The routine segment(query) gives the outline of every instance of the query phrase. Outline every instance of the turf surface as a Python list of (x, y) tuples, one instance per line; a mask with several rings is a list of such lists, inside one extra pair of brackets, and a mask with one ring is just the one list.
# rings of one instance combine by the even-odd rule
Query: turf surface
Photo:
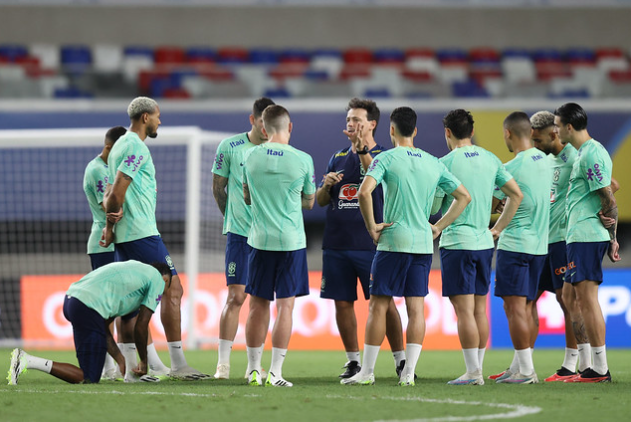
[[(612, 384), (587, 384), (543, 383), (536, 385), (499, 385), (490, 380), (483, 386), (450, 386), (445, 383), (465, 372), (461, 352), (423, 351), (417, 370), (419, 377), (415, 387), (398, 387), (391, 354), (383, 351), (378, 359), (375, 386), (342, 386), (337, 377), (345, 360), (343, 352), (302, 352), (290, 350), (284, 366), (284, 376), (295, 384), (293, 388), (277, 388), (249, 387), (243, 377), (246, 366), (245, 351), (233, 351), (231, 380), (183, 381), (165, 381), (155, 384), (140, 383), (104, 382), (97, 385), (70, 385), (42, 372), (31, 370), (21, 376), (18, 386), (0, 386), (0, 421), (117, 421), (237, 421), (250, 419), (287, 422), (292, 421), (460, 420), (513, 419), (520, 421), (563, 420), (584, 421), (627, 420), (631, 406), (631, 354), (629, 350), (607, 350), (613, 380)], [(563, 357), (561, 350), (536, 350), (534, 358), (540, 380), (550, 375), (559, 367)], [(512, 358), (512, 351), (487, 351), (484, 372), (486, 376), (504, 370)], [(187, 352), (188, 363), (201, 370), (213, 374), (217, 356), (216, 351)], [(72, 352), (39, 352), (33, 354), (59, 361), (77, 363)], [(10, 350), (0, 348), (0, 367), (5, 375), (10, 362)], [(263, 360), (264, 366), (269, 365), (270, 352), (266, 351)], [(164, 361), (168, 363), (168, 354), (160, 352)]]

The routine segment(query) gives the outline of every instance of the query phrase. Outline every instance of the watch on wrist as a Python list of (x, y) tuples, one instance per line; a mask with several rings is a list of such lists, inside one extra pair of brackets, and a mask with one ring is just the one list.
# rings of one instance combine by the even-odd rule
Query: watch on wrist
[(368, 146), (363, 146), (365, 147), (361, 150), (357, 150), (357, 154), (362, 155), (368, 154), (369, 152)]

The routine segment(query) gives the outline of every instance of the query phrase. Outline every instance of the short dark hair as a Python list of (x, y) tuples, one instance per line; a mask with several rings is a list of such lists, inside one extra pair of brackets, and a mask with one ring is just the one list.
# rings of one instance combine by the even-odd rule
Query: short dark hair
[(587, 127), (587, 115), (584, 109), (579, 105), (575, 103), (566, 103), (555, 110), (554, 113), (555, 116), (559, 116), (562, 124), (571, 124), (574, 129), (578, 131), (585, 130)]
[(262, 115), (263, 120), (263, 124), (267, 132), (273, 131), (274, 132), (278, 132), (286, 128), (284, 126), (289, 124), (290, 118), (289, 112), (283, 107), (279, 105), (271, 105), (266, 107)]
[(459, 140), (469, 138), (472, 136), (474, 125), (474, 121), (472, 115), (469, 111), (462, 109), (455, 109), (446, 114), (443, 119), (444, 128), (450, 129), (455, 138)]
[(255, 101), (253, 105), (253, 109), (252, 113), (255, 118), (261, 117), (263, 112), (268, 106), (272, 105), (275, 105), (275, 102), (269, 98), (265, 97), (261, 97)]
[(367, 121), (376, 121), (375, 127), (373, 131), (373, 136), (376, 131), (379, 122), (380, 116), (380, 111), (375, 102), (371, 100), (367, 99), (360, 99), (356, 97), (349, 101), (348, 105), (346, 109), (347, 112), (352, 109), (362, 109), (366, 110), (367, 114)]
[(121, 126), (117, 126), (109, 129), (106, 133), (105, 137), (105, 141), (110, 143), (113, 144), (123, 135), (127, 132), (126, 128)]
[(396, 128), (400, 135), (404, 137), (408, 137), (412, 136), (416, 127), (417, 115), (413, 109), (409, 107), (398, 107), (393, 110), (390, 116), (390, 121)]
[(167, 275), (169, 275), (169, 287), (170, 287), (172, 276), (172, 272), (170, 267), (164, 262), (157, 261), (150, 264), (152, 266), (158, 270), (162, 276)]
[(527, 114), (521, 111), (517, 111), (508, 115), (505, 119), (503, 123), (504, 127), (509, 130), (517, 136), (521, 138), (525, 137), (530, 138), (532, 129), (531, 123), (529, 118)]

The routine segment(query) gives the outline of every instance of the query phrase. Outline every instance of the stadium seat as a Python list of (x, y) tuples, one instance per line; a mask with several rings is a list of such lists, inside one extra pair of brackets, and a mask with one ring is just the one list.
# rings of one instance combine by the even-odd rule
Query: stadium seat
[(185, 53), (187, 63), (196, 64), (210, 64), (216, 62), (216, 52), (214, 49), (207, 47), (192, 47), (187, 49)]
[(455, 82), (452, 84), (453, 96), (461, 98), (486, 98), (490, 97), (489, 92), (476, 81), (465, 81), (463, 82)]
[[(63, 69), (71, 74), (81, 74), (92, 67), (92, 55), (90, 47), (81, 45), (69, 45), (67, 46), (62, 46), (60, 50), (60, 58)], [(69, 91), (68, 95), (73, 95), (72, 91)]]
[(93, 98), (92, 94), (84, 91), (76, 87), (68, 86), (69, 87), (55, 89), (54, 92), (53, 97), (57, 99), (88, 99)]
[(343, 61), (348, 65), (370, 65), (373, 61), (373, 54), (372, 50), (365, 48), (348, 48), (343, 53)]
[(157, 65), (180, 65), (186, 63), (186, 53), (184, 49), (179, 47), (165, 46), (157, 47), (154, 51), (154, 63)]
[(279, 59), (281, 63), (297, 63), (308, 64), (311, 60), (311, 55), (309, 51), (302, 49), (294, 48), (282, 50), (279, 54)]
[(20, 45), (9, 45), (5, 44), (0, 46), (0, 60), (6, 59), (7, 62), (14, 62), (18, 59), (26, 57), (29, 55), (28, 49), (24, 46)]
[(259, 48), (257, 49), (251, 49), (249, 53), (249, 63), (255, 65), (261, 65), (272, 66), (280, 63), (279, 54), (276, 50), (265, 48)]
[(376, 65), (393, 65), (397, 66), (403, 64), (406, 58), (404, 51), (399, 49), (387, 48), (381, 49), (376, 49), (373, 54), (373, 63)]
[(123, 51), (121, 47), (117, 45), (96, 44), (92, 49), (93, 57), (93, 67), (95, 72), (101, 72), (108, 73), (119, 72), (122, 70), (123, 56)]
[(224, 47), (217, 50), (217, 62), (223, 64), (235, 64), (244, 63), (248, 62), (249, 58), (249, 53), (247, 49), (238, 47)]

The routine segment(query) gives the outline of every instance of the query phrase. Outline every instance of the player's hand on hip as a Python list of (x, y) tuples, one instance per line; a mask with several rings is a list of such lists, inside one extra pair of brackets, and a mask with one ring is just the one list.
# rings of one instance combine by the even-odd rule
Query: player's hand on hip
[(499, 239), (500, 233), (501, 232), (494, 228), (493, 227), (490, 231), (492, 235), (494, 241), (497, 241)]
[(437, 239), (441, 233), (441, 231), (439, 228), (432, 224), (430, 224), (432, 232), (433, 240)]
[(599, 211), (598, 215), (600, 220), (604, 227), (608, 229), (609, 228), (613, 226), (616, 222), (617, 221), (613, 218), (608, 217), (604, 215), (603, 215), (602, 211)]
[(621, 260), (621, 258), (619, 254), (619, 245), (616, 238), (614, 240), (610, 242), (608, 250), (608, 256), (611, 261), (615, 263)]
[(369, 233), (375, 245), (377, 245), (379, 241), (381, 235), (384, 229), (393, 225), (393, 223), (379, 223), (381, 224), (376, 224), (375, 228), (373, 230), (369, 230)]

